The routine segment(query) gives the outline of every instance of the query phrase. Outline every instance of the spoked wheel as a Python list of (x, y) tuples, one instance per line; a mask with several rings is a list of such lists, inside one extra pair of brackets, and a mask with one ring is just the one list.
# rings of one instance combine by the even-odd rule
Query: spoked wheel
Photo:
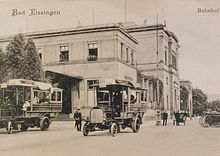
[(203, 114), (199, 119), (199, 123), (202, 127), (206, 127), (204, 125), (204, 121), (203, 121), (205, 117)]
[(204, 116), (202, 115), (199, 119), (199, 123), (203, 128), (203, 125), (202, 120)]
[(204, 116), (200, 117), (199, 121), (201, 126), (204, 127), (210, 127), (212, 124), (212, 120), (211, 116), (207, 115), (202, 115)]
[(30, 127), (26, 124), (24, 122), (22, 125), (21, 123), (21, 127), (20, 130), (23, 131), (28, 131), (26, 130)]
[(116, 122), (115, 124), (114, 122), (111, 126), (111, 131), (110, 131), (112, 136), (115, 137), (115, 135), (116, 135), (118, 130)]
[(89, 134), (89, 130), (87, 128), (87, 124), (85, 123), (83, 127), (83, 135), (86, 136)]
[(209, 115), (207, 115), (205, 119), (206, 123), (205, 121), (206, 125), (204, 126), (209, 127), (212, 125), (212, 121), (213, 121), (211, 116)]
[(13, 126), (12, 127), (12, 122), (10, 120), (7, 125), (7, 130), (8, 134), (12, 134)]
[(132, 130), (135, 134), (136, 133), (140, 130), (140, 119), (139, 118), (135, 118), (133, 122), (132, 123)]
[(40, 122), (40, 129), (43, 131), (49, 130), (48, 129), (50, 125), (50, 119), (47, 117), (43, 117)]

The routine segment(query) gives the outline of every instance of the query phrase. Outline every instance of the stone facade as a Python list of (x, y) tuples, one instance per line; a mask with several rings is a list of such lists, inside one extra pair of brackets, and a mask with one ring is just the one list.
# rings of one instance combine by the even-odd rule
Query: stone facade
[[(127, 28), (128, 33), (135, 37), (139, 42), (137, 49), (137, 65), (138, 69), (143, 75), (150, 76), (158, 77), (162, 81), (163, 85), (163, 95), (161, 103), (162, 107), (166, 110), (170, 111), (170, 115), (172, 116), (174, 111), (180, 110), (180, 89), (179, 66), (179, 46), (180, 48), (179, 42), (176, 36), (172, 32), (168, 31), (164, 25), (141, 26), (135, 25), (129, 25)], [(152, 99), (151, 102), (155, 102)], [(158, 51), (158, 56), (156, 55)]]

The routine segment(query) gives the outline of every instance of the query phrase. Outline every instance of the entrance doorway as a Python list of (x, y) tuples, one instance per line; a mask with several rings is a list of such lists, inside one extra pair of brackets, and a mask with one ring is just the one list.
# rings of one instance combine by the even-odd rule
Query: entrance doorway
[(60, 113), (67, 114), (72, 113), (72, 109), (73, 107), (74, 101), (72, 93), (72, 89), (73, 87), (78, 85), (78, 84), (81, 79), (74, 77), (73, 77), (59, 73), (54, 72), (50, 71), (46, 71), (45, 74), (47, 78), (48, 76), (51, 80), (51, 83), (57, 87), (63, 89), (63, 97), (62, 112)]

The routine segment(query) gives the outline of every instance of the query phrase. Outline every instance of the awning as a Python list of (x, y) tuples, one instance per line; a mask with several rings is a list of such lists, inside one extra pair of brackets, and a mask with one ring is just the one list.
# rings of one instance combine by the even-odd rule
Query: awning
[(48, 83), (36, 82), (34, 82), (34, 86), (40, 89), (41, 90), (47, 90), (52, 89), (52, 85)]
[(131, 82), (126, 80), (112, 79), (107, 79), (102, 83), (100, 83), (100, 87), (105, 87), (109, 85), (120, 85), (129, 87), (134, 88), (136, 87), (131, 83)]
[(47, 72), (50, 76), (50, 74), (54, 74), (62, 76), (71, 78), (81, 80), (84, 78), (80, 76), (76, 76), (72, 74), (68, 74), (55, 71), (49, 70), (44, 71), (46, 72), (47, 75)]

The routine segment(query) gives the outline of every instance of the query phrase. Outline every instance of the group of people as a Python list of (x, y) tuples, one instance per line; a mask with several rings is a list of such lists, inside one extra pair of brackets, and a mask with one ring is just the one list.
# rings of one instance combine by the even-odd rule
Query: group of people
[[(179, 124), (180, 120), (181, 120), (185, 117), (186, 119), (187, 115), (187, 112), (185, 111), (186, 112), (182, 112), (176, 111), (178, 112), (174, 112), (174, 118), (175, 116), (174, 125), (179, 126)], [(165, 111), (162, 113), (163, 126), (167, 126), (168, 113)]]

